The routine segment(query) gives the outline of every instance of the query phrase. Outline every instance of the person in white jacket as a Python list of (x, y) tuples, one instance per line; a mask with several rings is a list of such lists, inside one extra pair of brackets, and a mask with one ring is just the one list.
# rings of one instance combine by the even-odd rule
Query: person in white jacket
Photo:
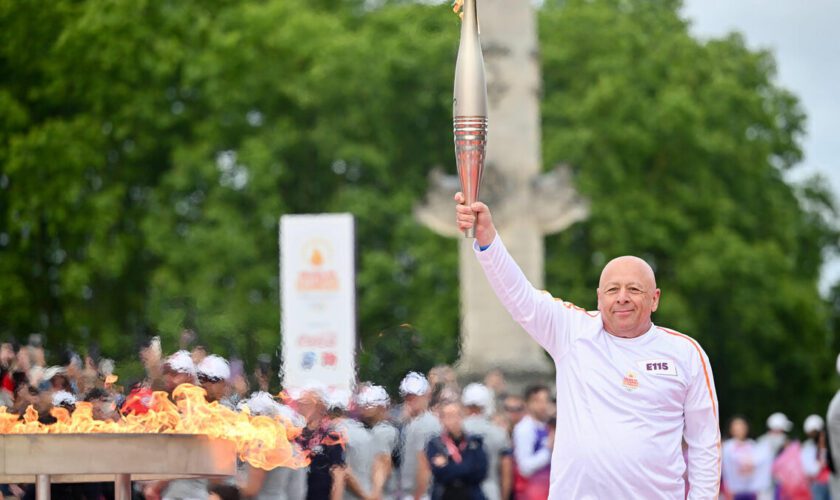
[(604, 266), (597, 289), (598, 311), (590, 312), (535, 289), (507, 251), (494, 226), (489, 208), (480, 202), (465, 207), (462, 193), (455, 195), (457, 224), (461, 231), (475, 226), (474, 250), (492, 288), (515, 320), (553, 357), (556, 366), (557, 420), (551, 463), (549, 499), (711, 499), (719, 496), (721, 471), (721, 448), (717, 400), (710, 362), (700, 345), (691, 337), (653, 324), (650, 317), (659, 305), (660, 294), (652, 268), (639, 257), (618, 257)]
[(828, 465), (828, 453), (824, 430), (825, 422), (821, 416), (813, 414), (805, 419), (803, 426), (806, 438), (801, 447), (801, 460), (803, 469), (809, 480), (812, 500), (830, 500), (830, 473)]

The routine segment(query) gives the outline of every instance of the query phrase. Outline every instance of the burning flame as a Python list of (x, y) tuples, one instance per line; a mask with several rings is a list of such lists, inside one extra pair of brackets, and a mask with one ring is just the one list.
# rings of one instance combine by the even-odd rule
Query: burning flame
[(248, 410), (237, 412), (223, 406), (217, 402), (207, 403), (204, 389), (190, 384), (182, 384), (173, 391), (174, 402), (162, 391), (153, 392), (149, 400), (147, 413), (134, 412), (123, 416), (117, 421), (96, 420), (93, 416), (93, 403), (78, 401), (72, 414), (64, 407), (55, 407), (49, 411), (58, 422), (46, 425), (38, 421), (39, 414), (32, 406), (28, 407), (22, 417), (7, 412), (6, 407), (0, 407), (0, 434), (133, 433), (198, 434), (234, 442), (240, 458), (255, 467), (270, 470), (279, 466), (297, 468), (308, 465), (310, 459), (293, 441), (302, 431), (291, 422), (281, 417), (252, 416)]
[(453, 12), (460, 15), (459, 16), (462, 20), (463, 18), (463, 4), (464, 0), (455, 0), (453, 6)]

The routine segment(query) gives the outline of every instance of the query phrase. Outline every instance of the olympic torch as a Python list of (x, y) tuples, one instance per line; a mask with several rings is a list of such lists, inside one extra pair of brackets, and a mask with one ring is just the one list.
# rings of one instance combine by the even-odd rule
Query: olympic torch
[[(487, 94), (483, 56), (480, 43), (476, 0), (464, 0), (460, 42), (455, 71), (453, 106), (453, 122), (456, 164), (466, 205), (469, 206), (479, 199), (479, 189), (485, 162), (487, 131)], [(475, 227), (465, 230), (465, 238), (475, 238)]]

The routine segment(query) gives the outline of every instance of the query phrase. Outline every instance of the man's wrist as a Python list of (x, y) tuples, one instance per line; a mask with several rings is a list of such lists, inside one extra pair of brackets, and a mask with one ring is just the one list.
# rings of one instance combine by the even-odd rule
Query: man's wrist
[(493, 228), (487, 238), (476, 239), (476, 241), (480, 250), (483, 251), (490, 247), (495, 239), (497, 234)]

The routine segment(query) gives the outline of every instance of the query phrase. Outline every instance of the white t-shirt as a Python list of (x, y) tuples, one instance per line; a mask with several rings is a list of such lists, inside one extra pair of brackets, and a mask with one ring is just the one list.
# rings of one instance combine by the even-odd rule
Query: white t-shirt
[(519, 472), (524, 478), (529, 478), (541, 470), (547, 468), (550, 464), (552, 450), (547, 449), (548, 429), (546, 423), (538, 421), (530, 415), (525, 415), (515, 426), (513, 430), (513, 448), (515, 461)]
[[(403, 431), (404, 442), (401, 448), (401, 465), (399, 471), (399, 484), (403, 495), (413, 494), (417, 481), (416, 475), (418, 463), (418, 453), (425, 453), (426, 445), (432, 437), (441, 433), (442, 427), (436, 416), (430, 412), (426, 411), (405, 424)], [(431, 482), (426, 488), (431, 487)]]
[(551, 463), (550, 499), (600, 499), (607, 498), (684, 499), (688, 488), (688, 500), (718, 498), (721, 471), (721, 447), (715, 388), (708, 358), (697, 342), (680, 333), (653, 325), (644, 335), (630, 339), (617, 337), (605, 332), (599, 312), (588, 312), (569, 303), (556, 300), (547, 293), (534, 289), (497, 236), (488, 249), (482, 251), (475, 245), (478, 260), (496, 294), (515, 320), (553, 357), (556, 367), (557, 406), (557, 429)]
[[(345, 448), (346, 462), (361, 487), (366, 493), (370, 493), (372, 482), (372, 470), (376, 452), (375, 441), (371, 431), (365, 428), (361, 422), (348, 418), (343, 418), (338, 421), (337, 428), (342, 431), (346, 439)], [(351, 500), (358, 500), (357, 496), (348, 489), (344, 493), (344, 498)]]
[(760, 456), (760, 451), (753, 440), (738, 441), (732, 438), (723, 443), (722, 454), (723, 465), (722, 476), (728, 492), (733, 494), (748, 493), (756, 493), (756, 472)]

